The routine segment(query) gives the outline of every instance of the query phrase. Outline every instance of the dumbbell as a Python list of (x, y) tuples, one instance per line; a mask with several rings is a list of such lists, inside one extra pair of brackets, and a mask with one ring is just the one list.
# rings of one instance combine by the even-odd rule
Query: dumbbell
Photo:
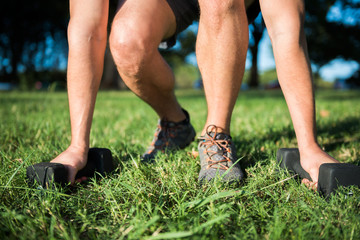
[[(352, 164), (344, 163), (325, 163), (321, 165), (319, 170), (318, 185), (317, 189), (319, 193), (328, 198), (340, 185), (345, 187), (353, 185), (360, 187), (360, 167)], [(301, 178), (305, 178), (312, 181), (310, 175), (301, 167), (299, 150), (296, 148), (280, 148), (277, 152), (277, 162), (279, 163), (281, 168), (286, 169), (290, 172), (298, 174)]]
[[(42, 162), (28, 167), (26, 172), (28, 184), (31, 186), (34, 186), (34, 184), (39, 185), (44, 188), (54, 188), (56, 183), (64, 186), (69, 183), (68, 180), (68, 170), (63, 164), (57, 163), (46, 162)], [(105, 148), (90, 148), (88, 154), (88, 160), (86, 166), (77, 173), (75, 179), (78, 179), (82, 177), (93, 177), (97, 174), (104, 176), (108, 173), (114, 170), (114, 166), (111, 151)]]

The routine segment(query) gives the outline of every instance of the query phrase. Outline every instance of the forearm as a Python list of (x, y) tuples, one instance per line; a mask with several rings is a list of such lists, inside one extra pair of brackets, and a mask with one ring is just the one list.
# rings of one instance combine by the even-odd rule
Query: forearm
[(103, 61), (106, 41), (98, 42), (89, 41), (91, 42), (84, 42), (81, 47), (79, 47), (75, 50), (70, 50), (69, 54), (67, 80), (69, 104), (71, 124), (71, 133), (72, 138), (71, 145), (81, 147), (88, 147), (89, 143), (89, 136), (92, 119), (95, 103), (95, 101), (103, 69)]
[[(272, 42), (278, 78), (288, 106), (297, 138), (300, 155), (300, 162), (303, 169), (308, 172), (315, 187), (318, 180), (319, 170), (320, 165), (324, 163), (337, 163), (337, 161), (323, 151), (319, 146), (316, 139), (315, 101), (314, 98), (312, 76), (310, 62), (308, 56), (306, 40), (303, 27), (305, 12), (304, 0), (276, 0), (270, 1), (264, 0), (260, 0), (261, 9)], [(304, 183), (311, 185), (308, 179)]]
[[(106, 30), (107, 22), (107, 5), (99, 2), (98, 6), (94, 5), (90, 5), (85, 6), (79, 2), (74, 2), (71, 6), (71, 18), (68, 29), (69, 52), (67, 78), (67, 82), (69, 103), (71, 126), (71, 146), (86, 150), (89, 146), (89, 138), (96, 97), (100, 82), (103, 70), (103, 65), (107, 34)], [(78, 13), (80, 8), (87, 13)], [(95, 8), (101, 6), (103, 10), (99, 11)]]
[(262, 12), (271, 40), (275, 59), (278, 78), (288, 106), (294, 127), (300, 150), (305, 149), (309, 146), (315, 146), (316, 141), (315, 120), (315, 109), (310, 62), (308, 58), (306, 40), (303, 27), (305, 15), (305, 8), (303, 0), (295, 0), (291, 1), (283, 0), (276, 0), (272, 1), (260, 0), (260, 4)]
[(307, 55), (307, 49), (305, 37), (303, 33), (301, 33), (300, 38), (294, 39), (288, 38), (285, 36), (273, 40), (273, 45), (274, 53), (277, 69), (278, 78), (290, 111), (291, 116), (298, 141), (299, 148), (303, 149), (317, 141), (316, 140), (315, 117), (315, 109), (312, 76), (310, 65)]

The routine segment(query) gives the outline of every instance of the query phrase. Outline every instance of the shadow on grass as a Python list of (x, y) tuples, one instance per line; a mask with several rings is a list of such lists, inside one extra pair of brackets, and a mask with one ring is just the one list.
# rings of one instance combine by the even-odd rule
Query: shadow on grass
[[(253, 90), (241, 91), (238, 96), (239, 99), (254, 99), (275, 98), (284, 98), (282, 93), (280, 89), (277, 89), (273, 90)], [(180, 90), (176, 92), (177, 97), (181, 98), (192, 99), (196, 99), (205, 98), (205, 95), (203, 90)]]
[(348, 117), (350, 118), (343, 119), (339, 121), (336, 121), (328, 122), (324, 124), (318, 125), (318, 135), (329, 134), (327, 135), (338, 136), (343, 136), (347, 134), (350, 135), (355, 133), (360, 133), (360, 119), (356, 117)]
[[(285, 127), (280, 130), (276, 131), (269, 131), (267, 135), (260, 136), (251, 140), (246, 140), (239, 138), (233, 139), (233, 140), (238, 152), (238, 156), (243, 156), (243, 158), (240, 162), (243, 169), (254, 166), (256, 163), (262, 159), (269, 159), (268, 153), (264, 152), (259, 149), (254, 151), (254, 146), (263, 146), (267, 142), (275, 142), (284, 137), (288, 138), (290, 140), (295, 138), (295, 133), (291, 127)], [(345, 148), (352, 143), (360, 141), (360, 135), (359, 131), (360, 127), (360, 121), (357, 117), (353, 117), (338, 121), (329, 122), (318, 127), (318, 135), (321, 136), (321, 135), (330, 136), (336, 140), (332, 142), (327, 144), (323, 144), (323, 147), (325, 147), (326, 151), (333, 151), (341, 147)], [(351, 140), (347, 140), (343, 137), (348, 136), (353, 136)]]
[[(269, 151), (264, 151), (257, 149), (269, 142), (275, 142), (282, 138), (288, 139), (289, 142), (296, 138), (293, 128), (290, 126), (286, 126), (281, 129), (275, 130), (271, 129), (264, 135), (258, 136), (251, 139), (233, 138), (233, 141), (236, 147), (238, 157), (243, 157), (240, 162), (241, 167), (245, 169), (249, 167), (255, 166), (257, 162), (269, 159)], [(331, 121), (318, 126), (318, 136), (329, 137), (336, 140), (329, 143), (321, 145), (328, 151), (333, 151), (341, 147), (345, 148), (354, 141), (360, 141), (360, 134), (356, 134), (360, 128), (360, 120), (355, 117), (349, 118), (337, 121)], [(136, 161), (143, 150), (139, 145), (139, 147), (129, 148), (122, 144), (116, 148), (116, 157), (119, 168), (121, 169), (126, 163), (135, 159)], [(343, 138), (346, 136), (353, 136), (350, 140)], [(278, 146), (282, 148), (286, 146)], [(274, 152), (278, 149), (274, 149)]]
[(243, 158), (240, 162), (242, 169), (246, 169), (246, 168), (255, 166), (258, 161), (261, 161), (269, 158), (268, 152), (264, 151), (261, 151), (261, 149), (256, 149), (263, 145), (267, 142), (274, 142), (278, 141), (281, 137), (285, 137), (289, 139), (295, 138), (295, 133), (291, 127), (285, 127), (280, 130), (276, 131), (269, 131), (267, 134), (250, 139), (252, 140), (238, 138), (232, 139), (235, 145), (238, 153), (237, 156), (241, 156)]
[[(330, 122), (325, 125), (318, 126), (318, 136), (324, 135), (333, 137), (336, 140), (323, 145), (327, 151), (332, 151), (342, 146), (351, 144), (353, 142), (360, 142), (360, 119), (355, 117), (350, 117), (352, 118), (347, 118), (343, 120), (335, 122)], [(346, 139), (344, 138), (349, 136), (353, 136), (349, 138)]]
[(352, 100), (360, 100), (360, 90), (348, 90), (346, 91), (334, 91), (324, 92), (321, 94), (316, 94), (318, 99), (329, 101), (333, 101)]

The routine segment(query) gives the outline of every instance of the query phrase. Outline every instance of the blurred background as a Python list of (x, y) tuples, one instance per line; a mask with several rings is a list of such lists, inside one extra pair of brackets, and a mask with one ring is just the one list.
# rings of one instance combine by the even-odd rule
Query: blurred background
[[(0, 1), (0, 91), (16, 90), (33, 91), (56, 91), (66, 90), (66, 74), (68, 49), (66, 32), (69, 19), (68, 1), (45, 0), (23, 1)], [(306, 0), (306, 22), (305, 27), (316, 88), (354, 89), (360, 87), (360, 0), (320, 0), (314, 1)], [(243, 90), (254, 88), (259, 89), (279, 89), (270, 41), (261, 14), (257, 19), (249, 27), (250, 41), (246, 65), (246, 71), (242, 86)], [(196, 22), (178, 36), (177, 44), (169, 50), (160, 50), (174, 71), (177, 81), (177, 88), (202, 88), (201, 78), (197, 66), (195, 51), (195, 45), (198, 23)], [(108, 48), (105, 55), (105, 63), (101, 89), (126, 90), (126, 87), (118, 75)], [(117, 7), (117, 0), (110, 0), (109, 30)]]

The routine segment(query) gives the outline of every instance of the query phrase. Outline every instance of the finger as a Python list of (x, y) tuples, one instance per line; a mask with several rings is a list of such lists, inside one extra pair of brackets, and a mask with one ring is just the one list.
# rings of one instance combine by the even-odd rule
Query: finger
[(309, 180), (304, 178), (303, 180), (302, 178), (302, 183), (308, 188), (311, 190), (316, 191), (317, 189), (317, 182), (313, 182)]
[(86, 181), (88, 178), (84, 176), (83, 177), (79, 177), (81, 178), (75, 180), (76, 183), (80, 183)]

